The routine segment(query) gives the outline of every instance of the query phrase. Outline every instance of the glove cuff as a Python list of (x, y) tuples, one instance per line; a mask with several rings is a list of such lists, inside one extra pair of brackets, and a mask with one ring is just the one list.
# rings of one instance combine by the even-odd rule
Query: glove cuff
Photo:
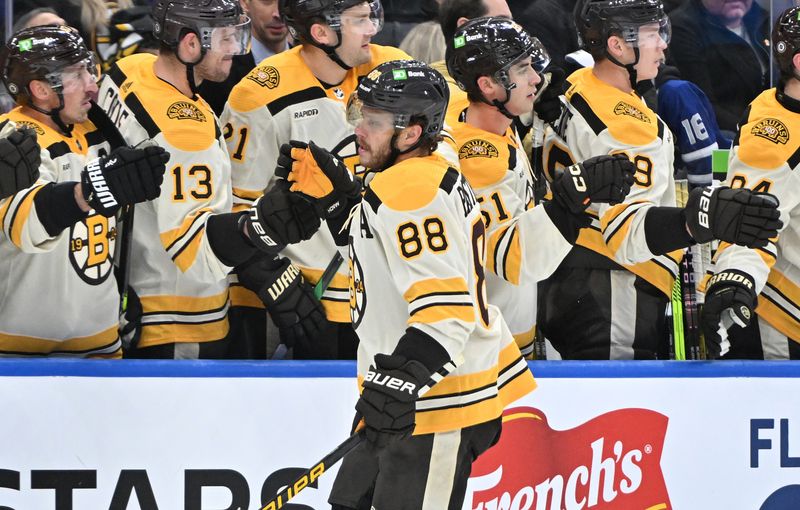
[(568, 243), (574, 245), (578, 237), (580, 228), (587, 227), (591, 224), (590, 218), (585, 213), (575, 214), (571, 212), (564, 206), (562, 201), (557, 200), (544, 202), (542, 206), (552, 222), (558, 229), (561, 234)]
[(676, 207), (650, 207), (646, 213), (644, 223), (645, 238), (649, 251), (655, 255), (661, 255), (675, 250), (684, 248), (694, 243), (686, 228), (686, 217), (683, 209)]
[(445, 348), (431, 336), (413, 327), (409, 327), (401, 338), (391, 356), (401, 356), (408, 360), (419, 361), (431, 374), (437, 371), (452, 358)]
[(44, 185), (34, 197), (34, 204), (40, 221), (49, 235), (55, 237), (65, 229), (88, 216), (78, 205), (75, 198), (75, 181), (68, 181), (60, 183), (51, 183)]
[(227, 266), (232, 267), (238, 266), (253, 256), (257, 251), (254, 245), (245, 236), (240, 226), (240, 219), (245, 218), (245, 213), (223, 213), (210, 215), (206, 224), (206, 233), (208, 237), (208, 241), (214, 253), (221, 262)]

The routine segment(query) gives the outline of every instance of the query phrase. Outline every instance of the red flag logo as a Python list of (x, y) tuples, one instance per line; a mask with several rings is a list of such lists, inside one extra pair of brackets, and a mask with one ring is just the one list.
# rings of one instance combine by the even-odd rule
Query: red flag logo
[(550, 427), (543, 412), (531, 407), (517, 407), (506, 410), (503, 415), (503, 430), (499, 443), (479, 457), (473, 465), (463, 510), (672, 510), (660, 463), (668, 421), (666, 416), (648, 409), (622, 409), (603, 414), (573, 429), (556, 431)]

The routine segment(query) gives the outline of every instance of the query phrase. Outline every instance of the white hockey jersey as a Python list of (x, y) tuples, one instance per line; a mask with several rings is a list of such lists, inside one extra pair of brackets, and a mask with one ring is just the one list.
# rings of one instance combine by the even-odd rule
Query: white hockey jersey
[(717, 251), (714, 270), (738, 269), (753, 277), (759, 294), (756, 312), (773, 327), (791, 339), (800, 342), (800, 175), (794, 172), (800, 165), (800, 102), (777, 93), (776, 89), (770, 89), (760, 94), (750, 105), (730, 154), (726, 184), (734, 188), (749, 188), (755, 191), (772, 193), (779, 198), (781, 219), (784, 225), (777, 239), (760, 250), (722, 243)]
[(36, 131), (41, 151), (40, 179), (34, 185), (0, 202), (0, 282), (0, 356), (35, 355), (90, 357), (121, 357), (121, 346), (118, 336), (119, 296), (113, 270), (113, 256), (117, 233), (116, 221), (91, 212), (88, 217), (67, 228), (53, 238), (49, 235), (40, 221), (34, 199), (46, 183), (79, 182), (81, 172), (88, 161), (108, 152), (109, 146), (90, 121), (75, 126), (69, 137), (28, 116), (18, 107), (0, 118), (2, 123), (9, 119), (2, 132), (5, 137), (14, 125), (29, 127)]
[(136, 54), (116, 62), (101, 83), (98, 102), (116, 124), (126, 141), (132, 146), (150, 138), (170, 154), (160, 196), (156, 200), (136, 205), (131, 251), (130, 285), (140, 298), (143, 310), (140, 348), (174, 342), (201, 342), (223, 339), (227, 334), (228, 287), (226, 277), (231, 268), (223, 264), (212, 251), (205, 233), (206, 222), (211, 214), (231, 212), (230, 162), (226, 145), (213, 111), (202, 98), (190, 99), (154, 74), (153, 66), (156, 56), (148, 54)]
[(456, 142), (461, 171), (475, 192), (485, 223), (488, 247), (486, 282), (489, 302), (500, 309), (524, 356), (532, 354), (536, 320), (537, 282), (550, 276), (573, 246), (565, 240), (542, 207), (534, 207), (534, 176), (529, 161), (516, 132), (510, 127), (504, 135), (498, 135), (467, 124), (465, 118), (466, 109), (459, 112), (451, 110), (448, 114), (448, 122)]
[[(290, 140), (311, 141), (341, 157), (352, 171), (360, 173), (353, 129), (346, 121), (346, 103), (361, 77), (381, 63), (392, 60), (407, 60), (412, 58), (397, 48), (371, 45), (372, 60), (368, 63), (351, 69), (341, 84), (327, 87), (316, 78), (301, 57), (299, 46), (267, 58), (260, 63), (232, 90), (221, 119), (231, 157), (234, 207), (248, 206), (274, 182), (274, 171), (280, 146)], [(298, 265), (306, 279), (313, 284), (317, 282), (337, 251), (329, 230), (323, 226), (311, 239), (288, 247), (282, 253)], [(349, 322), (346, 268), (342, 264), (321, 298), (329, 320), (337, 322)]]
[(562, 118), (559, 126), (560, 134), (549, 128), (545, 138), (543, 154), (545, 171), (552, 175), (560, 169), (595, 156), (619, 153), (625, 153), (636, 165), (635, 183), (625, 201), (618, 205), (592, 204), (587, 211), (593, 218), (590, 227), (581, 230), (577, 243), (614, 261), (647, 281), (669, 297), (682, 255), (682, 249), (656, 256), (648, 248), (644, 231), (644, 221), (647, 210), (654, 206), (676, 206), (675, 188), (673, 174), (674, 147), (672, 134), (661, 119), (634, 93), (625, 93), (595, 77), (592, 68), (582, 68), (568, 78), (572, 85), (566, 94), (568, 111)]
[(484, 262), (486, 237), (482, 217), (474, 193), (461, 174), (438, 155), (406, 159), (376, 175), (370, 182), (350, 227), (349, 265), (350, 307), (352, 322), (361, 341), (358, 348), (358, 373), (360, 382), (377, 353), (392, 353), (408, 327), (413, 327), (429, 335), (446, 349), (452, 360), (465, 359), (459, 367), (436, 385), (418, 401), (415, 434), (421, 434), (456, 429), (481, 423), (499, 417), (505, 405), (534, 390), (535, 382), (498, 309), (486, 301)]

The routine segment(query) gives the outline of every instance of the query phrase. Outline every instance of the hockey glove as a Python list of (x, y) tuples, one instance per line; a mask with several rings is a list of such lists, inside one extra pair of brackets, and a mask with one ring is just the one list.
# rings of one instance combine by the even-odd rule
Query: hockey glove
[(706, 291), (705, 302), (701, 314), (701, 324), (706, 344), (707, 357), (712, 360), (727, 354), (730, 345), (727, 339), (727, 330), (734, 325), (741, 327), (748, 326), (757, 303), (754, 280), (751, 276), (743, 272), (735, 270), (727, 270), (716, 274), (709, 280)]
[(348, 200), (356, 198), (360, 195), (361, 183), (337, 157), (312, 142), (306, 143), (293, 140), (280, 146), (280, 154), (275, 174), (288, 180), (291, 184), (290, 190), (305, 195), (314, 203), (319, 215), (324, 218), (336, 217), (347, 209)]
[(313, 287), (305, 281), (298, 268), (287, 257), (274, 260), (260, 253), (235, 269), (241, 284), (258, 295), (264, 304), (274, 323), (279, 328), (281, 341), (289, 348), (299, 347), (309, 351), (314, 338), (320, 335), (328, 323), (323, 307), (314, 296)]
[(538, 117), (546, 123), (551, 124), (558, 120), (562, 112), (562, 105), (560, 96), (566, 92), (567, 88), (566, 76), (564, 70), (558, 67), (551, 67), (548, 74), (542, 82), (541, 89), (537, 93), (533, 108)]
[(413, 431), (415, 424), (415, 413), (419, 390), (430, 379), (431, 373), (421, 362), (407, 359), (404, 355), (376, 354), (375, 365), (370, 367), (364, 379), (362, 394), (356, 405), (357, 412), (361, 414), (365, 423), (367, 439), (377, 447), (383, 447), (392, 441), (410, 435)]
[(81, 175), (81, 180), (83, 196), (90, 207), (103, 216), (112, 217), (121, 207), (155, 199), (160, 195), (160, 189), (169, 155), (163, 148), (156, 146), (149, 146), (142, 149), (123, 147), (113, 150), (110, 155), (101, 157), (89, 162)]
[(34, 184), (39, 176), (39, 167), (41, 163), (40, 148), (37, 143), (37, 134), (32, 128), (22, 128), (10, 133), (6, 138), (0, 139), (0, 200)]
[(698, 188), (691, 191), (684, 210), (688, 230), (693, 239), (699, 243), (706, 243), (715, 239), (752, 248), (766, 247), (770, 238), (776, 237), (783, 224), (779, 218), (779, 201), (775, 196), (767, 193), (757, 193), (747, 189), (732, 189), (724, 186), (715, 188)]
[(593, 202), (616, 204), (622, 202), (627, 195), (634, 181), (635, 165), (623, 154), (592, 157), (582, 163), (575, 164), (565, 169), (552, 183), (553, 197), (572, 212), (576, 214), (581, 213)]
[(319, 228), (321, 224), (320, 218), (313, 205), (299, 195), (289, 192), (286, 188), (279, 185), (272, 188), (255, 201), (244, 221), (244, 227), (248, 237), (255, 246), (266, 253), (275, 254), (289, 244), (294, 244), (309, 239)]

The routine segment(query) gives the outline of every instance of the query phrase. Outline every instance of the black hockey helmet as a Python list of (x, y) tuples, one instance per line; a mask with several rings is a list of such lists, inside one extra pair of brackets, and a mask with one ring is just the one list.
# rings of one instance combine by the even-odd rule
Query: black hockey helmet
[[(363, 4), (368, 4), (370, 8), (370, 19), (376, 30), (380, 31), (383, 25), (383, 8), (380, 0), (279, 0), (279, 11), (292, 36), (306, 44), (317, 46), (328, 54), (337, 64), (346, 69), (351, 68), (335, 54), (335, 50), (341, 43), (342, 13), (348, 9)], [(325, 23), (337, 34), (337, 45), (324, 45), (315, 41), (310, 32), (312, 26), (318, 23)]]
[(416, 122), (420, 122), (423, 130), (423, 138), (437, 138), (442, 130), (449, 97), (449, 91), (446, 81), (441, 74), (424, 63), (412, 60), (396, 60), (380, 64), (363, 78), (351, 96), (348, 105), (348, 121), (355, 126), (360, 119), (362, 107), (369, 107), (393, 113), (395, 129), (402, 129)]
[(480, 76), (490, 76), (505, 88), (508, 95), (506, 101), (515, 85), (509, 81), (508, 70), (515, 64), (528, 56), (532, 57), (532, 67), (540, 74), (549, 63), (550, 59), (546, 50), (538, 39), (529, 35), (519, 24), (507, 18), (501, 17), (481, 17), (469, 21), (456, 30), (453, 40), (448, 42), (446, 52), (447, 69), (460, 88), (466, 91), (470, 97), (487, 102), (480, 92), (477, 81)]
[(279, 12), (292, 33), (293, 37), (309, 42), (313, 41), (309, 31), (314, 24), (323, 22), (327, 24), (340, 36), (341, 22), (341, 15), (345, 10), (363, 3), (368, 3), (375, 20), (379, 19), (382, 27), (383, 17), (383, 10), (379, 0), (279, 0)]
[(793, 58), (800, 50), (800, 7), (791, 7), (783, 12), (776, 21), (772, 31), (773, 53), (778, 64), (781, 74), (784, 78), (793, 77), (800, 78), (795, 70), (793, 63)]
[(23, 29), (13, 35), (0, 52), (0, 62), (2, 66), (2, 79), (12, 97), (19, 102), (28, 103), (30, 99), (29, 83), (34, 80), (47, 81), (60, 95), (64, 85), (62, 72), (67, 68), (79, 63), (84, 63), (91, 75), (98, 75), (93, 54), (86, 46), (78, 31), (74, 28), (65, 26), (46, 25)]
[(613, 35), (619, 35), (635, 48), (638, 44), (638, 30), (641, 26), (652, 23), (659, 23), (661, 28), (661, 37), (668, 43), (671, 36), (671, 28), (661, 0), (578, 0), (575, 6), (574, 18), (578, 33), (581, 47), (594, 54), (593, 50), (605, 50), (608, 38)]
[[(156, 0), (152, 7), (153, 27), (153, 36), (167, 47), (175, 49), (184, 35), (190, 32), (195, 33), (200, 40), (203, 52), (214, 50), (229, 54), (243, 54), (249, 52), (250, 34), (250, 20), (243, 12), (238, 0)], [(218, 29), (235, 28), (233, 34)]]

